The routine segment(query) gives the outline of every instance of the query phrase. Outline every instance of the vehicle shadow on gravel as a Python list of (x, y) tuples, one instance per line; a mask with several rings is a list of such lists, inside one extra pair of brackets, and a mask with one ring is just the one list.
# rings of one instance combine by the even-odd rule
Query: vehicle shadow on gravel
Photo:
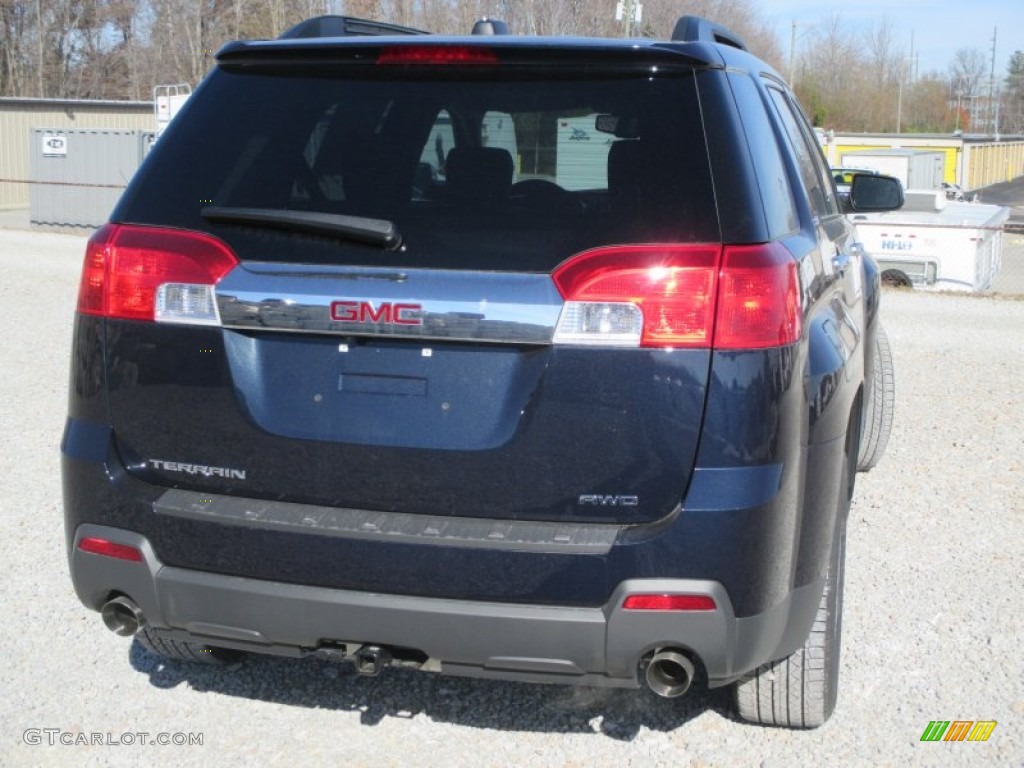
[(250, 655), (239, 662), (218, 667), (165, 660), (146, 651), (136, 641), (130, 649), (130, 663), (137, 671), (147, 674), (153, 687), (174, 688), (184, 684), (196, 692), (211, 692), (280, 705), (360, 713), (361, 724), (373, 726), (388, 718), (410, 719), (421, 714), (434, 721), (476, 728), (547, 733), (600, 733), (612, 739), (631, 742), (643, 728), (665, 732), (675, 730), (710, 710), (732, 720), (729, 688), (709, 691), (698, 683), (687, 695), (675, 700), (663, 699), (646, 690), (625, 690), (555, 685), (535, 685), (451, 677), (394, 668), (385, 669), (377, 678), (358, 676), (351, 665), (312, 660), (292, 660)]

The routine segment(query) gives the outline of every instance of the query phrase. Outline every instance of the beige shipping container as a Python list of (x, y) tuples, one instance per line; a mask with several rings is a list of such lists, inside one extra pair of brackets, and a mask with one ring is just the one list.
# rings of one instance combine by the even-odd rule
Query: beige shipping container
[(28, 208), (30, 196), (29, 178), (31, 142), (34, 129), (101, 129), (154, 131), (156, 127), (153, 105), (151, 101), (96, 101), (26, 98), (0, 98), (0, 210)]

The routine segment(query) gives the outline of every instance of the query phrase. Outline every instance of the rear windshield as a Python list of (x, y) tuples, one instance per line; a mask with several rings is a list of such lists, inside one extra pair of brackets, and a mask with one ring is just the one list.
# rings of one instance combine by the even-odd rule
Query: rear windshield
[[(694, 76), (515, 81), (350, 79), (325, 73), (239, 73), (216, 70), (164, 134), (115, 211), (114, 220), (210, 231), (230, 243), (243, 260), (547, 272), (575, 252), (601, 245), (634, 242), (715, 241), (719, 235)], [(392, 249), (335, 238), (203, 218), (207, 206), (337, 214), (391, 221), (401, 237), (402, 248)]]

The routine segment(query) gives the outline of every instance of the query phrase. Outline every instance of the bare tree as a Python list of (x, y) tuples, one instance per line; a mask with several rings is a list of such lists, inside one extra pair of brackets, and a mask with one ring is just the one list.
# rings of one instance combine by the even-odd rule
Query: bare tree
[(1008, 65), (1003, 96), (1004, 103), (1001, 120), (1005, 132), (1019, 136), (1024, 134), (1024, 51), (1018, 49), (1013, 55)]
[[(486, 16), (506, 20), (515, 34), (621, 36), (626, 28), (614, 19), (614, 1), (560, 0), (0, 0), (0, 95), (65, 96), (80, 98), (148, 98), (155, 84), (185, 82), (196, 85), (214, 65), (214, 53), (228, 40), (272, 38), (305, 18), (331, 12), (401, 24), (438, 33), (467, 34), (476, 19)], [(934, 73), (913, 81), (891, 23), (884, 19), (868, 30), (855, 29), (835, 14), (802, 33), (804, 41), (795, 64), (797, 94), (816, 124), (847, 131), (890, 131), (900, 119), (907, 130), (949, 130), (955, 123), (954, 103), (970, 104), (981, 94), (987, 75), (985, 55), (978, 49), (957, 50), (945, 79)], [(631, 30), (634, 35), (667, 38), (680, 15), (699, 15), (728, 26), (744, 38), (753, 52), (789, 75), (777, 34), (763, 17), (756, 0), (643, 0), (643, 20)], [(1005, 90), (1003, 124), (1009, 130), (1024, 131), (1024, 54), (1018, 53)]]
[[(744, 39), (751, 51), (777, 68), (781, 67), (783, 59), (778, 39), (754, 3), (748, 0), (645, 0), (644, 5), (642, 29), (644, 35), (663, 38), (671, 34), (677, 20), (681, 15), (696, 15), (727, 26)], [(609, 15), (613, 6), (609, 2), (608, 7)]]
[(907, 90), (905, 99), (904, 130), (908, 132), (951, 132), (954, 127), (954, 116), (950, 109), (948, 81), (937, 72), (930, 72), (916, 80)]
[(904, 60), (904, 50), (896, 41), (892, 22), (884, 17), (863, 36), (867, 54), (865, 71), (869, 78), (857, 78), (857, 96), (869, 124), (879, 126), (874, 130), (900, 130), (902, 90), (909, 71)]
[(979, 48), (961, 48), (956, 51), (949, 69), (950, 80), (957, 103), (963, 107), (969, 117), (969, 121), (967, 125), (962, 126), (964, 130), (970, 130), (970, 123), (978, 122), (979, 118), (977, 114), (978, 104), (977, 99), (981, 94), (981, 87), (986, 75), (986, 56)]
[(381, 6), (380, 0), (346, 0), (345, 5), (345, 11), (347, 15), (368, 19), (376, 20), (380, 20)]
[(850, 34), (841, 16), (837, 14), (826, 19), (810, 32), (809, 40), (804, 47), (805, 52), (796, 64), (798, 75), (793, 78), (797, 94), (815, 123), (831, 127), (840, 126), (863, 129), (862, 118), (854, 95), (850, 63), (860, 57), (863, 46), (859, 36)]
[(0, 94), (16, 96), (28, 95), (29, 86), (27, 79), (30, 68), (30, 52), (29, 47), (36, 25), (32, 9), (25, 3), (12, 0), (0, 0), (0, 55), (3, 59), (0, 74)]

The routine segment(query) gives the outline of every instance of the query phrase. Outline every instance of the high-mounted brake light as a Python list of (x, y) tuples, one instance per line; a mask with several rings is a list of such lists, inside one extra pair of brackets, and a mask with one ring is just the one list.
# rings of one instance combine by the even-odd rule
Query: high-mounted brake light
[(97, 537), (86, 537), (79, 540), (78, 547), (82, 551), (128, 561), (139, 562), (143, 560), (142, 553), (137, 548), (127, 545), (120, 544)]
[(677, 348), (752, 349), (790, 344), (801, 336), (802, 300), (796, 263), (787, 250), (777, 242), (748, 246), (726, 246), (711, 244), (628, 245), (596, 249), (579, 254), (558, 267), (551, 277), (565, 302), (553, 339), (556, 344)]
[(703, 611), (716, 610), (716, 604), (712, 597), (704, 595), (670, 594), (635, 594), (627, 597), (621, 606), (626, 610), (679, 611)]
[(213, 288), (217, 282), (239, 262), (229, 247), (217, 238), (199, 232), (127, 225), (107, 224), (95, 232), (88, 242), (79, 291), (78, 312), (114, 318), (211, 325), (219, 324)]
[(383, 48), (377, 59), (377, 65), (495, 65), (500, 62), (494, 50), (472, 46), (417, 46), (396, 46)]

